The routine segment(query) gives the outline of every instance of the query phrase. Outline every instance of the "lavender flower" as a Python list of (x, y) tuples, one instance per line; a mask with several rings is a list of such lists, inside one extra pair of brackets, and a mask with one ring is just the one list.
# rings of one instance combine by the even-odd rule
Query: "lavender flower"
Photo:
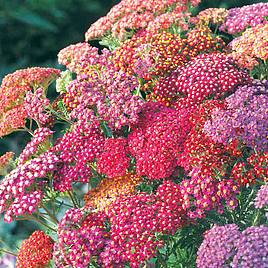
[(259, 3), (251, 5), (245, 6), (244, 6), (240, 8), (234, 8), (230, 9), (224, 23), (222, 25), (220, 29), (225, 31), (231, 34), (239, 33), (240, 32), (247, 28), (248, 26), (253, 27), (259, 24), (266, 24), (267, 22), (265, 19), (266, 16), (268, 16), (268, 3)]
[(257, 195), (255, 199), (255, 207), (259, 209), (260, 209), (268, 205), (268, 186), (267, 182), (264, 186), (263, 184), (259, 190), (258, 189)]
[(227, 267), (228, 261), (231, 258), (235, 255), (235, 242), (239, 239), (241, 235), (239, 231), (238, 226), (234, 224), (229, 224), (224, 226), (215, 226), (211, 229), (208, 232), (205, 236), (205, 238), (202, 243), (198, 250), (196, 263), (198, 268), (212, 268)]
[(267, 126), (268, 118), (267, 108), (268, 108), (268, 82), (261, 82), (256, 80), (252, 85), (248, 85), (240, 86), (237, 91), (226, 99), (226, 109), (215, 109), (212, 113), (212, 119), (206, 122), (204, 126), (204, 130), (206, 134), (212, 137), (215, 142), (221, 142), (227, 144), (234, 139), (238, 139), (248, 146), (265, 151), (268, 149), (268, 142), (267, 138), (268, 132)]
[(196, 263), (198, 268), (204, 268), (208, 267), (211, 268), (215, 267), (216, 268), (220, 267), (245, 268), (254, 267), (263, 268), (268, 267), (268, 226), (255, 226), (249, 227), (241, 233), (239, 230), (237, 225), (233, 224), (228, 224), (224, 226), (215, 226), (209, 230), (198, 250)]
[(237, 249), (237, 252), (233, 259), (232, 266), (234, 268), (247, 268), (251, 267), (266, 268), (268, 267), (268, 226), (252, 226), (243, 231), (241, 237), (238, 241), (236, 245)]

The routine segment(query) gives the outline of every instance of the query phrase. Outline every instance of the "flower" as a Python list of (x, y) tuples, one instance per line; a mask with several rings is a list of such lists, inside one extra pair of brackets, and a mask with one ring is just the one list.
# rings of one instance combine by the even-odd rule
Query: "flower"
[[(201, 1), (197, 0), (191, 1), (184, 0), (179, 2), (174, 0), (162, 1), (156, 0), (143, 1), (137, 0), (138, 1), (123, 0), (113, 7), (106, 16), (101, 18), (89, 27), (85, 35), (87, 41), (93, 39), (99, 38), (106, 35), (107, 33), (111, 32), (113, 36), (117, 37), (121, 40), (125, 40), (128, 33), (127, 29), (137, 30), (147, 28), (154, 28), (149, 30), (155, 31), (155, 27), (153, 26), (156, 22), (157, 28), (156, 26), (157, 31), (159, 26), (165, 29), (173, 24), (182, 25), (182, 19), (188, 17), (190, 13), (186, 13), (188, 4), (196, 5)], [(160, 17), (164, 14), (164, 18)], [(185, 28), (185, 23), (183, 25)]]
[(26, 214), (30, 214), (34, 212), (42, 199), (43, 194), (42, 191), (47, 184), (46, 176), (54, 171), (59, 160), (57, 156), (49, 151), (42, 154), (35, 158), (30, 160), (24, 164), (19, 165), (8, 174), (0, 183), (0, 213), (6, 212), (4, 218), (5, 221), (10, 222), (16, 217), (20, 215)]
[(256, 4), (244, 6), (239, 8), (233, 8), (229, 10), (228, 9), (228, 14), (225, 19), (225, 22), (221, 25), (220, 29), (225, 31), (229, 33), (230, 34), (234, 34), (238, 33), (242, 31), (248, 27), (253, 27), (259, 24), (266, 24), (267, 22), (265, 18), (268, 14), (268, 4), (266, 3), (256, 3)]
[(103, 148), (103, 151), (102, 151), (97, 159), (97, 170), (99, 173), (103, 173), (107, 175), (108, 178), (111, 178), (125, 175), (127, 170), (129, 166), (130, 159), (127, 155), (128, 152), (127, 147), (127, 139), (123, 138), (110, 138), (105, 140)]
[(38, 230), (31, 234), (31, 236), (27, 239), (23, 241), (19, 249), (17, 259), (16, 267), (19, 268), (43, 268), (47, 267), (47, 266), (49, 262), (52, 258), (53, 245), (54, 243), (52, 239), (42, 231)]
[(196, 262), (197, 268), (205, 268), (207, 267), (212, 268), (225, 267), (225, 264), (227, 264), (229, 259), (231, 259), (236, 253), (235, 249), (236, 241), (241, 238), (241, 233), (240, 233), (237, 225), (233, 224), (229, 224), (222, 226), (214, 226), (206, 233), (203, 241), (197, 252), (197, 258)]
[(205, 133), (215, 141), (227, 144), (232, 140), (237, 139), (246, 145), (261, 151), (267, 151), (268, 147), (268, 143), (267, 138), (268, 132), (266, 123), (268, 119), (267, 109), (268, 109), (267, 83), (255, 80), (253, 84), (246, 85), (238, 87), (235, 93), (234, 93), (225, 99), (226, 108), (220, 109), (216, 109), (212, 112), (211, 119), (205, 123), (204, 128)]
[(59, 223), (58, 228), (58, 242), (54, 245), (53, 259), (57, 267), (61, 268), (66, 267), (66, 265), (76, 268), (88, 267), (92, 257), (96, 255), (103, 249), (106, 240), (105, 221), (106, 219), (104, 214), (100, 212), (91, 212), (84, 209), (69, 209)]
[[(250, 69), (253, 69), (254, 66), (259, 64), (259, 60), (265, 61), (268, 57), (268, 24), (260, 24), (253, 27), (247, 29), (241, 36), (234, 39), (229, 45), (232, 50), (231, 55), (238, 63), (242, 67)], [(268, 4), (267, 6), (267, 13), (268, 11)]]
[(123, 196), (127, 196), (135, 193), (136, 187), (141, 180), (141, 178), (133, 174), (127, 174), (123, 176), (106, 179), (102, 179), (100, 183), (98, 184), (96, 188), (91, 189), (84, 197), (86, 205), (84, 206), (95, 208), (99, 211), (107, 211), (110, 205), (119, 197)]
[(144, 175), (151, 179), (169, 178), (175, 170), (176, 166), (176, 156), (183, 141), (189, 132), (188, 115), (187, 111), (183, 110), (179, 112), (173, 109), (169, 108), (157, 103), (147, 102), (144, 107), (144, 109), (140, 115), (140, 121), (133, 129), (131, 133), (129, 134), (128, 139), (129, 150), (131, 155), (136, 158), (136, 172), (138, 176)]
[(195, 108), (205, 100), (209, 98), (217, 99), (233, 92), (238, 85), (242, 85), (250, 82), (251, 80), (247, 73), (237, 67), (232, 59), (223, 53), (212, 53), (210, 54), (203, 54), (196, 57), (182, 67), (179, 67), (168, 76), (166, 78), (160, 79), (155, 87), (154, 91), (162, 98), (169, 100), (169, 103), (178, 108)]
[(268, 205), (268, 185), (267, 183), (263, 185), (262, 185), (258, 191), (256, 196), (254, 204), (257, 209), (260, 209)]
[(37, 128), (34, 132), (31, 141), (29, 142), (21, 153), (19, 157), (18, 164), (23, 164), (32, 156), (36, 153), (38, 153), (38, 149), (48, 141), (48, 139), (53, 133), (54, 132), (47, 128)]

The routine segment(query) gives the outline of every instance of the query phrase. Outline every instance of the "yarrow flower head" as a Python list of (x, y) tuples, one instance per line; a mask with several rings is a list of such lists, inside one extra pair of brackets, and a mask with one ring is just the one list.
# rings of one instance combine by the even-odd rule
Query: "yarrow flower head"
[(226, 108), (214, 110), (211, 115), (211, 119), (206, 122), (204, 126), (205, 133), (211, 137), (215, 141), (227, 144), (232, 140), (237, 139), (248, 146), (263, 151), (268, 151), (268, 143), (267, 139), (268, 131), (266, 122), (268, 121), (268, 116), (267, 112), (268, 106), (268, 86), (267, 82), (254, 81), (254, 83), (252, 84), (241, 86), (237, 88), (236, 92), (225, 99)]
[(235, 255), (235, 246), (236, 242), (241, 236), (238, 226), (234, 224), (229, 224), (222, 226), (215, 226), (206, 233), (203, 241), (197, 252), (197, 258), (196, 262), (197, 268), (212, 268), (225, 267), (226, 262)]
[(6, 172), (8, 167), (14, 156), (14, 153), (12, 152), (6, 152), (5, 154), (0, 156), (0, 175), (5, 175)]
[(94, 161), (96, 157), (100, 154), (104, 142), (104, 138), (99, 128), (99, 124), (93, 114), (89, 114), (88, 118), (82, 119), (73, 125), (71, 130), (62, 137), (57, 140), (56, 143), (51, 150), (57, 154), (60, 160), (59, 163), (59, 167), (54, 174), (54, 187), (55, 189), (63, 192), (72, 189), (72, 182), (88, 182), (92, 174), (89, 164)]
[(136, 171), (139, 176), (144, 175), (151, 179), (157, 179), (166, 178), (172, 175), (177, 165), (176, 162), (176, 157), (180, 147), (188, 132), (189, 132), (188, 115), (187, 111), (183, 110), (179, 113), (175, 110), (164, 106), (160, 104), (151, 102), (147, 102), (140, 116), (140, 120), (128, 137), (129, 152), (136, 158)]
[(19, 268), (43, 268), (47, 267), (47, 266), (49, 262), (52, 258), (53, 245), (54, 243), (52, 239), (42, 231), (34, 231), (29, 238), (23, 241), (19, 249), (17, 258), (16, 267)]
[(58, 62), (63, 65), (64, 65), (71, 71), (75, 73), (81, 73), (83, 70), (83, 60), (87, 60), (89, 65), (96, 65), (97, 61), (95, 60), (99, 57), (98, 52), (98, 48), (94, 47), (89, 44), (85, 42), (83, 43), (79, 43), (71, 45), (61, 50), (58, 54)]
[(260, 209), (265, 207), (268, 206), (268, 185), (267, 183), (263, 185), (262, 185), (258, 191), (255, 199), (255, 203), (254, 204), (257, 209)]
[(56, 266), (61, 268), (69, 266), (75, 268), (87, 267), (90, 263), (92, 257), (96, 256), (104, 248), (107, 235), (105, 228), (105, 224), (106, 216), (101, 212), (91, 212), (84, 209), (69, 209), (65, 214), (58, 226), (58, 242), (54, 245), (53, 259), (55, 262)]
[[(105, 35), (109, 32), (114, 36), (122, 40), (126, 39), (127, 33), (127, 29), (137, 30), (147, 28), (153, 31), (163, 28), (169, 28), (173, 24), (185, 27), (186, 24), (181, 25), (184, 18), (190, 16), (187, 12), (187, 4), (197, 5), (200, 1), (198, 0), (186, 1), (188, 0), (180, 1), (171, 0), (167, 1), (153, 1), (155, 0), (144, 1), (136, 0), (138, 1), (123, 0), (111, 9), (106, 16), (101, 18), (96, 22), (90, 26), (85, 35), (87, 41), (95, 38), (99, 38)], [(155, 23), (157, 27), (153, 27)]]
[(133, 268), (138, 267), (156, 254), (156, 249), (163, 246), (163, 241), (156, 238), (156, 233), (170, 234), (174, 233), (177, 228), (181, 227), (184, 223), (184, 211), (181, 206), (182, 202), (178, 185), (170, 181), (165, 181), (158, 189), (156, 193), (151, 195), (142, 193), (127, 197), (118, 198), (116, 202), (112, 203), (108, 211), (108, 215), (111, 226), (110, 235), (111, 233), (111, 241), (100, 255), (100, 260), (104, 267), (110, 267), (114, 264), (119, 264), (130, 263)]
[(207, 98), (223, 98), (225, 95), (234, 91), (236, 86), (250, 82), (250, 78), (247, 73), (237, 67), (231, 58), (222, 53), (212, 53), (210, 54), (203, 54), (196, 57), (184, 66), (178, 68), (167, 77), (159, 80), (154, 90), (154, 91), (160, 98), (167, 99), (174, 106), (180, 108), (195, 108)]
[(203, 10), (195, 17), (191, 18), (191, 22), (192, 22), (195, 24), (208, 25), (210, 24), (219, 25), (223, 23), (225, 19), (228, 14), (228, 10), (224, 8), (209, 8), (204, 10)]
[(6, 212), (4, 218), (5, 221), (10, 222), (16, 217), (20, 215), (27, 214), (32, 214), (37, 208), (43, 196), (42, 190), (47, 184), (46, 175), (53, 172), (56, 168), (59, 160), (57, 156), (50, 152), (45, 152), (39, 156), (29, 161), (22, 165), (19, 165), (14, 169), (1, 181), (0, 186), (0, 213)]
[(14, 106), (16, 106), (22, 102), (25, 94), (28, 90), (34, 89), (41, 86), (45, 88), (54, 80), (59, 76), (60, 70), (55, 69), (51, 68), (46, 68), (35, 67), (19, 70), (4, 77), (0, 89), (0, 94), (1, 98), (0, 105), (0, 115), (4, 111), (8, 110)]
[[(229, 45), (232, 51), (230, 55), (235, 59), (240, 66), (245, 68), (252, 69), (256, 65), (258, 65), (260, 60), (264, 61), (268, 59), (268, 24), (261, 24), (254, 27), (247, 29), (241, 36), (234, 39)], [(268, 11), (268, 4), (267, 6), (267, 13)]]
[(259, 24), (267, 24), (267, 20), (265, 18), (268, 14), (268, 4), (266, 3), (256, 3), (258, 4), (249, 5), (238, 8), (233, 8), (229, 10), (224, 23), (221, 25), (220, 29), (225, 31), (229, 33), (230, 34), (234, 34), (238, 33), (242, 31), (248, 27), (253, 27)]
[(198, 268), (215, 267), (226, 267), (229, 265), (236, 268), (241, 267), (258, 267), (265, 268), (268, 264), (268, 247), (266, 242), (268, 235), (268, 226), (254, 226), (246, 228), (242, 233), (239, 230), (237, 225), (233, 224), (228, 224), (223, 226), (215, 226), (206, 233), (205, 238), (200, 247), (197, 254), (198, 254), (196, 263)]
[(129, 166), (130, 159), (127, 155), (128, 151), (127, 146), (127, 139), (123, 138), (108, 138), (110, 139), (106, 139), (103, 148), (103, 150), (100, 154), (97, 160), (97, 171), (100, 173), (104, 173), (109, 178), (111, 178), (125, 175)]
[(133, 174), (127, 174), (123, 176), (106, 179), (101, 180), (97, 187), (90, 190), (84, 197), (86, 205), (84, 206), (95, 208), (100, 211), (108, 211), (109, 206), (119, 197), (123, 196), (127, 196), (135, 193), (136, 186), (141, 182), (141, 178)]
[(38, 153), (38, 150), (42, 145), (46, 147), (46, 145), (49, 147), (49, 144), (46, 144), (48, 141), (48, 139), (53, 133), (54, 132), (47, 128), (37, 128), (34, 132), (31, 140), (26, 146), (22, 152), (19, 157), (18, 163), (19, 165), (23, 164), (32, 156), (36, 153)]

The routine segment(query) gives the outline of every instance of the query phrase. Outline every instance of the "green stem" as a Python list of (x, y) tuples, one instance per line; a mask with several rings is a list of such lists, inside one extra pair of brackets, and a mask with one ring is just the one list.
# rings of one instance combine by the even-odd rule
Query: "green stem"
[(58, 224), (58, 220), (55, 216), (55, 215), (50, 212), (44, 205), (41, 205), (41, 206), (45, 211), (50, 218), (57, 224)]
[(67, 192), (70, 198), (70, 199), (72, 202), (75, 208), (79, 208), (78, 204), (76, 202), (72, 193), (70, 192), (72, 191), (69, 191)]
[(17, 257), (17, 254), (14, 253), (8, 250), (0, 248), (0, 252), (1, 252), (12, 255), (16, 257)]
[(40, 224), (54, 232), (57, 232), (57, 230), (51, 227), (46, 223), (44, 222), (40, 219), (32, 215), (24, 215), (26, 216), (16, 219), (19, 220), (30, 220), (40, 223)]

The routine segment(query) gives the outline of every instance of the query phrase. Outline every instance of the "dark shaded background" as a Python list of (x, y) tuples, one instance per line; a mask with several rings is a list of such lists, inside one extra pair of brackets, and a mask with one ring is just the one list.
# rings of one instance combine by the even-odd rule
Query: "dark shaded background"
[[(120, 1), (112, 0), (10, 0), (0, 0), (0, 82), (3, 76), (18, 69), (22, 68), (35, 66), (58, 67), (57, 62), (57, 54), (59, 50), (72, 43), (83, 41), (85, 32), (91, 23), (95, 21), (101, 16), (105, 15), (110, 8)], [(29, 233), (36, 227), (28, 224), (22, 226), (15, 222), (10, 225), (3, 223), (0, 218), (0, 239), (5, 241), (15, 250), (15, 244), (18, 239), (27, 237)], [(25, 145), (29, 138), (25, 135), (21, 133), (14, 133), (2, 139), (0, 137), (0, 155), (7, 151), (13, 151), (18, 155)], [(196, 12), (209, 7), (223, 7), (228, 8), (241, 6), (255, 3), (259, 1), (224, 0), (226, 1), (206, 0), (201, 3)]]

